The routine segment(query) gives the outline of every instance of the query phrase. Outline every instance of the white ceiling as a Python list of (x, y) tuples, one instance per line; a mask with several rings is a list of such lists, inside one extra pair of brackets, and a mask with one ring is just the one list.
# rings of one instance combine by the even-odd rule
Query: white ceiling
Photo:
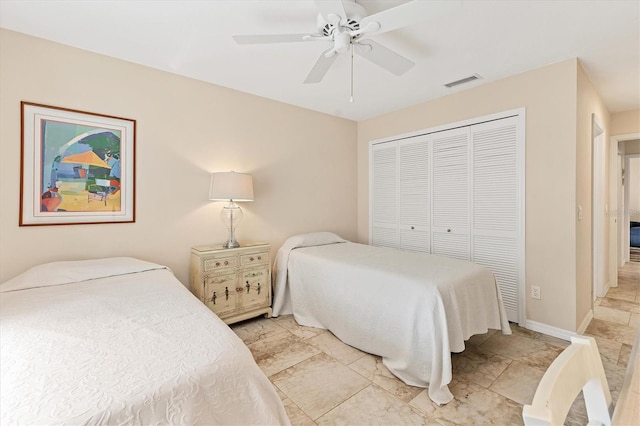
[[(303, 0), (117, 1), (0, 0), (0, 26), (9, 29), (299, 106), (354, 120), (361, 120), (577, 56), (611, 112), (640, 109), (640, 0), (500, 0), (465, 0), (457, 11), (442, 18), (371, 37), (376, 41), (414, 61), (417, 65), (401, 77), (395, 76), (358, 56), (354, 59), (354, 102), (350, 103), (350, 59), (348, 53), (340, 55), (320, 84), (301, 84), (326, 44), (312, 42), (263, 45), (237, 45), (230, 36), (238, 34), (316, 33), (317, 8), (314, 1)], [(404, 3), (397, 0), (357, 0), (370, 14)], [(477, 73), (484, 79), (453, 89), (444, 88), (443, 84)]]

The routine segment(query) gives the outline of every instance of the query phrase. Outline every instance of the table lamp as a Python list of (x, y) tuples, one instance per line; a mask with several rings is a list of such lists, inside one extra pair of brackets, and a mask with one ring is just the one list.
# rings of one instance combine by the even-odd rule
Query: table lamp
[(243, 173), (232, 172), (222, 172), (212, 173), (210, 186), (209, 199), (215, 201), (230, 201), (222, 210), (220, 216), (228, 231), (228, 241), (222, 245), (226, 248), (235, 248), (240, 246), (235, 237), (235, 230), (242, 219), (243, 215), (242, 211), (236, 202), (241, 201), (253, 201), (254, 197), (252, 176)]

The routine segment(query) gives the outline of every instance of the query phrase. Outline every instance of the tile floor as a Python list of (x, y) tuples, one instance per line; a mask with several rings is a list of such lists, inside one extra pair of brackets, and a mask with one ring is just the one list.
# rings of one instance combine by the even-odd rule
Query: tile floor
[[(369, 424), (394, 425), (409, 424), (422, 425), (521, 424), (522, 405), (530, 403), (538, 383), (548, 366), (569, 343), (565, 341), (511, 324), (513, 333), (510, 337), (494, 331), (470, 338), (464, 352), (452, 355), (454, 379), (449, 387), (456, 399), (439, 408), (428, 397), (425, 389), (409, 386), (394, 377), (382, 364), (380, 358), (357, 350), (343, 343), (327, 331), (298, 325), (291, 315), (268, 319), (260, 318), (236, 324), (231, 327), (249, 347), (260, 367), (276, 387), (293, 425), (354, 425)], [(640, 320), (640, 263), (629, 263), (619, 270), (619, 285), (595, 303), (594, 318), (584, 334), (594, 336), (597, 341), (614, 402), (619, 394), (634, 336)], [(587, 424), (583, 399), (578, 398), (567, 419), (567, 424)]]

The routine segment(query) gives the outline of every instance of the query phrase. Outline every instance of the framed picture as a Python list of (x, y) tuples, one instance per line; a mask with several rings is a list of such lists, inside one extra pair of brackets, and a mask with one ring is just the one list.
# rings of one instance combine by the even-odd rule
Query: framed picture
[(113, 223), (135, 222), (135, 140), (136, 124), (135, 120), (26, 102), (21, 102), (21, 153), (20, 226)]

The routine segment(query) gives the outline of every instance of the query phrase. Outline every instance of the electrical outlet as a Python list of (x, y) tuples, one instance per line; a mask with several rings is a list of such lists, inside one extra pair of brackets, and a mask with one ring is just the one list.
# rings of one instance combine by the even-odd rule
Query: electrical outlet
[(541, 299), (541, 290), (539, 286), (532, 286), (531, 289), (531, 297), (534, 299)]

